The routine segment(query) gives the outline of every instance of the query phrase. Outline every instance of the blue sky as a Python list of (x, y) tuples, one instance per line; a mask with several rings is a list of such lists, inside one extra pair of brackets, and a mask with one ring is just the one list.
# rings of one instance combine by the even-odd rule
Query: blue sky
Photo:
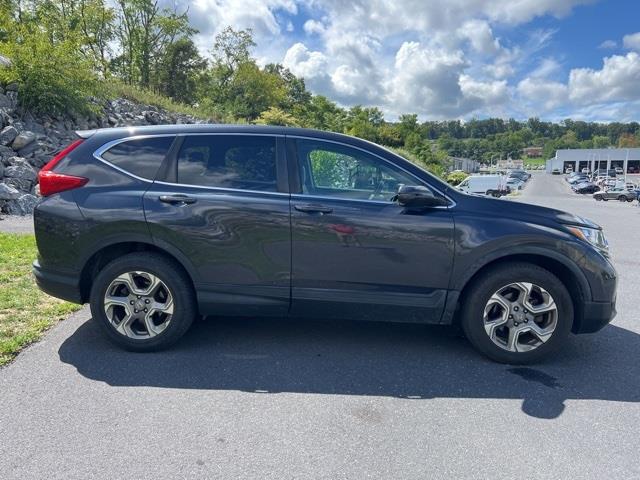
[(532, 116), (553, 120), (568, 118), (602, 121), (640, 121), (640, 0), (196, 0), (179, 4), (189, 6), (190, 20), (200, 31), (196, 41), (204, 54), (212, 44), (214, 35), (229, 24), (237, 29), (252, 28), (258, 46), (254, 53), (261, 63), (280, 62), (302, 77), (313, 92), (325, 95), (344, 106), (359, 104), (379, 106), (391, 120), (401, 113), (418, 113), (421, 119), (480, 118), (491, 116), (525, 118)]

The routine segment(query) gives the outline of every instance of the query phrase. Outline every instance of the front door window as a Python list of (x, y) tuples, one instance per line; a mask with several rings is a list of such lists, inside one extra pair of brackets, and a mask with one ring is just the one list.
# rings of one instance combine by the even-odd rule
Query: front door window
[(375, 156), (360, 150), (326, 142), (306, 140), (298, 140), (298, 154), (302, 171), (302, 187), (305, 194), (356, 200), (370, 200), (391, 202), (400, 185), (414, 185), (418, 182), (414, 177), (395, 166)]

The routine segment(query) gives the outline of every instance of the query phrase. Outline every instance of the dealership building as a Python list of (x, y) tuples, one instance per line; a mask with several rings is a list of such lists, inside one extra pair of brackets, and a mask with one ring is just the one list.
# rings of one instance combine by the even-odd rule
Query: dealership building
[(640, 148), (609, 148), (607, 149), (572, 149), (556, 150), (556, 156), (546, 161), (546, 172), (551, 173), (555, 168), (565, 173), (569, 166), (575, 171), (580, 171), (584, 168), (589, 168), (590, 172), (596, 169), (609, 169), (619, 167), (628, 173), (640, 173)]

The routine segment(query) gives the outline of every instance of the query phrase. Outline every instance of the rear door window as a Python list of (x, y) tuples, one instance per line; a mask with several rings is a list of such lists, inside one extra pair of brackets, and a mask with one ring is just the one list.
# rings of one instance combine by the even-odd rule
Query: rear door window
[(154, 179), (174, 139), (173, 135), (163, 137), (152, 137), (130, 140), (125, 141), (115, 145), (106, 151), (102, 153), (101, 157), (110, 163), (130, 173), (142, 178), (150, 180)]
[(275, 137), (267, 136), (233, 135), (190, 135), (185, 138), (179, 152), (177, 162), (177, 182), (181, 184), (210, 187), (273, 192), (277, 192), (276, 141)]

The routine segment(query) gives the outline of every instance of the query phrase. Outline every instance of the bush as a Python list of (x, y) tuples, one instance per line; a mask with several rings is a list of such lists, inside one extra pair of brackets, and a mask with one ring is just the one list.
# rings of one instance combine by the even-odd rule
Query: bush
[(452, 172), (447, 175), (446, 180), (448, 183), (454, 186), (458, 185), (468, 177), (467, 173), (463, 172), (455, 171), (457, 172)]
[(299, 121), (292, 115), (276, 107), (270, 107), (269, 109), (262, 112), (258, 118), (255, 123), (265, 125), (288, 126), (299, 127), (300, 125)]
[(92, 108), (92, 103), (88, 101), (88, 97), (101, 97), (100, 83), (92, 70), (90, 63), (85, 60), (75, 42), (67, 40), (52, 44), (45, 34), (36, 29), (30, 30), (25, 27), (16, 26), (14, 38), (9, 42), (0, 45), (0, 51), (12, 61), (11, 67), (0, 69), (0, 78), (4, 83), (17, 82), (19, 86), (19, 100), (22, 107), (37, 113), (62, 114), (70, 112), (81, 113), (89, 113)]

